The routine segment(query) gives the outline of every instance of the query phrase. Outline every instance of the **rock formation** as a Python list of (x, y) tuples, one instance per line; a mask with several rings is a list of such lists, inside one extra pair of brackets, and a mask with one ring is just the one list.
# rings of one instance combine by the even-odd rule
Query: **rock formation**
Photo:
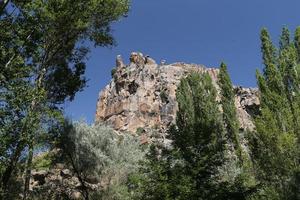
[[(58, 163), (58, 164), (50, 169), (42, 170), (33, 170), (31, 175), (32, 177), (30, 183), (30, 189), (31, 195), (37, 194), (45, 192), (50, 195), (57, 197), (54, 199), (59, 199), (63, 196), (68, 197), (67, 199), (82, 199), (82, 185), (79, 179), (75, 173), (69, 169), (63, 164)], [(106, 182), (98, 182), (91, 179), (87, 179), (84, 183), (86, 188), (90, 191), (98, 191), (102, 189), (106, 186)]]
[[(130, 65), (124, 65), (119, 55), (117, 58), (117, 65), (112, 72), (113, 80), (100, 92), (97, 107), (95, 122), (102, 122), (111, 126), (116, 130), (121, 131), (127, 131), (135, 133), (140, 129), (157, 129), (163, 134), (169, 125), (175, 121), (177, 109), (176, 94), (176, 90), (181, 78), (192, 72), (200, 73), (207, 72), (212, 78), (214, 84), (218, 90), (217, 79), (219, 70), (215, 68), (207, 68), (202, 65), (180, 63), (166, 64), (157, 64), (153, 59), (148, 56), (143, 57), (144, 54), (133, 52), (130, 57)], [(258, 93), (256, 89), (237, 87), (235, 88), (236, 94), (235, 100), (241, 129), (253, 129), (254, 127), (251, 117), (258, 109), (259, 104)]]

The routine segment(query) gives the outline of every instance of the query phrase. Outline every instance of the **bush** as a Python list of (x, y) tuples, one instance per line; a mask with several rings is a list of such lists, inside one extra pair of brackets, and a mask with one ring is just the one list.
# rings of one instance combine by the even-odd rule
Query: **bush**
[(129, 134), (119, 135), (112, 129), (102, 125), (94, 125), (90, 126), (83, 122), (79, 122), (74, 124), (67, 124), (64, 129), (61, 139), (61, 144), (65, 158), (75, 171), (75, 174), (85, 181), (90, 177), (94, 177), (104, 185), (103, 189), (93, 194), (87, 191), (83, 191), (83, 194), (96, 197), (96, 199), (127, 199), (129, 195), (126, 185), (129, 174), (136, 172), (139, 167), (139, 161), (143, 159), (145, 153), (141, 150), (138, 138), (134, 137)]
[(38, 170), (43, 170), (48, 169), (50, 168), (52, 164), (54, 159), (55, 159), (55, 154), (54, 156), (53, 152), (45, 152), (41, 154), (35, 157), (34, 157), (32, 165), (32, 168)]
[(140, 135), (145, 131), (144, 128), (140, 127), (139, 126), (136, 130), (136, 134), (139, 135)]
[(111, 77), (113, 78), (117, 70), (115, 69), (117, 68), (113, 68), (111, 71)]

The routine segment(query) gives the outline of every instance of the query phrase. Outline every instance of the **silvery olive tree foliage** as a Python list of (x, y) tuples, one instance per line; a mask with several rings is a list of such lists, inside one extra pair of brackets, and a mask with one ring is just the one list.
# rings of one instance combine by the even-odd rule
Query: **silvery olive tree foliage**
[[(140, 146), (138, 138), (128, 134), (118, 134), (112, 129), (103, 125), (89, 125), (83, 122), (78, 122), (76, 123), (66, 125), (62, 136), (61, 143), (66, 161), (70, 164), (83, 186), (83, 196), (95, 199), (125, 199), (129, 198), (129, 195), (126, 184), (129, 175), (136, 172), (139, 167), (139, 163), (144, 157), (145, 153)], [(97, 193), (90, 193), (84, 182), (91, 179), (95, 180), (103, 186)]]

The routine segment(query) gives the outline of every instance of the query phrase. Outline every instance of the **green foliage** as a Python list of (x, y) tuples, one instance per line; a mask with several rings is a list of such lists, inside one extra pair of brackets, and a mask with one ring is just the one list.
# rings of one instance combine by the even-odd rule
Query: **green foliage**
[(52, 167), (53, 162), (55, 159), (55, 154), (54, 156), (53, 152), (45, 152), (41, 154), (34, 157), (32, 164), (32, 168), (36, 170), (43, 170), (50, 169), (51, 165)]
[[(223, 109), (223, 113), (220, 112), (220, 106), (216, 100), (217, 96), (217, 92), (208, 73), (200, 74), (191, 74), (182, 79), (177, 89), (176, 96), (178, 104), (178, 109), (176, 121), (176, 125), (170, 126), (168, 138), (172, 140), (172, 147), (167, 147), (158, 143), (152, 145), (151, 149), (144, 164), (139, 173), (135, 174), (130, 177), (130, 189), (134, 199), (183, 199), (248, 199), (256, 190), (257, 183), (253, 175), (253, 167), (251, 161), (247, 152), (241, 150), (238, 125), (234, 103), (234, 95), (232, 85), (225, 64), (222, 64), (219, 78), (219, 82), (221, 90), (221, 105)], [(240, 153), (241, 159), (235, 155)]]
[(281, 34), (279, 43), (279, 47), (281, 51), (284, 49), (288, 48), (290, 45), (290, 33), (287, 27), (284, 27), (282, 30), (282, 34)]
[[(264, 63), (266, 66), (271, 64), (275, 64), (276, 62), (276, 49), (272, 43), (270, 36), (267, 30), (265, 28), (261, 30), (261, 36), (260, 34), (261, 44), (261, 50), (263, 55), (263, 59)], [(265, 73), (268, 74), (268, 72)]]
[(111, 77), (114, 78), (114, 76), (117, 70), (118, 69), (114, 68), (111, 70)]
[(218, 174), (219, 168), (224, 162), (223, 158), (224, 148), (224, 130), (221, 116), (216, 99), (216, 91), (208, 74), (192, 74), (181, 80), (176, 94), (178, 105), (178, 111), (176, 121), (176, 126), (172, 126), (169, 132), (169, 136), (172, 141), (172, 149), (162, 148), (160, 154), (156, 146), (152, 147), (146, 163), (142, 169), (142, 177), (135, 179), (135, 184), (133, 184), (135, 188), (136, 199), (171, 199), (212, 199), (217, 198), (217, 189), (220, 184)]
[[(28, 188), (34, 148), (39, 145), (52, 142), (48, 133), (52, 128), (63, 121), (61, 104), (69, 100), (73, 100), (77, 92), (83, 89), (86, 83), (84, 75), (86, 58), (89, 49), (84, 45), (86, 41), (90, 41), (97, 46), (109, 46), (115, 43), (111, 33), (110, 24), (125, 15), (129, 8), (129, 2), (125, 0), (90, 0), (83, 2), (79, 0), (53, 0), (49, 1), (38, 0), (34, 1), (5, 1), (0, 7), (0, 57), (0, 151), (0, 174), (1, 182), (0, 187), (6, 189), (21, 156), (27, 157), (27, 163), (24, 186)], [(28, 189), (25, 188), (24, 196)]]
[[(216, 168), (222, 164), (222, 159), (224, 147), (224, 134), (223, 125), (220, 112), (216, 100), (216, 90), (212, 84), (211, 77), (207, 74), (202, 75), (196, 74), (193, 74), (182, 80), (177, 90), (176, 96), (178, 103), (178, 111), (176, 121), (176, 128), (171, 129), (170, 135), (173, 140), (174, 148), (180, 149), (183, 159), (191, 166), (199, 166), (195, 173), (196, 176), (201, 176), (197, 179), (199, 186), (207, 181), (206, 179), (216, 172)], [(204, 180), (199, 179), (203, 175)], [(190, 169), (192, 174), (195, 170)]]
[(139, 126), (136, 130), (136, 134), (139, 135), (140, 135), (145, 131), (144, 128), (140, 127)]
[[(295, 45), (291, 43), (288, 29), (284, 28), (280, 40), (280, 51), (276, 50), (268, 36), (268, 32), (264, 29), (261, 36), (262, 40), (262, 49), (264, 62), (265, 66), (263, 74), (257, 73), (257, 78), (258, 84), (261, 94), (260, 98), (261, 102), (261, 114), (255, 119), (256, 133), (252, 134), (250, 141), (257, 177), (263, 186), (253, 199), (292, 199), (289, 197), (297, 195), (292, 188), (294, 187), (291, 182), (294, 178), (299, 170), (300, 163), (299, 134), (299, 107), (300, 103), (299, 98), (299, 77), (297, 73), (299, 67), (297, 49), (297, 43), (298, 37), (296, 32), (295, 39)], [(269, 59), (272, 51), (272, 59)]]
[(218, 78), (218, 83), (220, 87), (220, 102), (222, 106), (223, 113), (223, 119), (226, 131), (226, 136), (227, 150), (225, 156), (224, 155), (226, 161), (221, 170), (221, 177), (227, 181), (224, 192), (235, 193), (235, 195), (239, 195), (243, 194), (243, 197), (239, 198), (245, 198), (251, 194), (257, 183), (254, 176), (252, 162), (249, 154), (241, 145), (242, 135), (247, 133), (240, 133), (239, 128), (239, 122), (237, 116), (235, 104), (235, 96), (232, 84), (229, 75), (227, 71), (227, 67), (223, 62), (220, 67), (220, 70)]
[(221, 99), (220, 101), (222, 106), (223, 112), (223, 118), (226, 128), (227, 138), (230, 142), (234, 144), (235, 152), (238, 156), (241, 161), (242, 161), (242, 152), (239, 135), (239, 123), (237, 117), (236, 109), (234, 99), (234, 94), (232, 84), (229, 75), (227, 71), (227, 66), (223, 62), (220, 67), (220, 71), (218, 79), (218, 83), (220, 87), (221, 91)]
[(147, 159), (144, 163), (143, 167), (140, 169), (140, 173), (137, 173), (130, 176), (129, 186), (133, 199), (164, 199), (168, 200), (175, 199), (188, 199), (191, 195), (190, 196), (192, 185), (191, 180), (184, 173), (184, 168), (183, 163), (173, 157), (173, 153), (172, 153), (167, 150), (163, 150), (160, 156), (155, 146), (151, 146), (149, 154), (147, 155)]
[(300, 60), (299, 60), (300, 58), (300, 27), (297, 27), (295, 32), (294, 41), (294, 45), (297, 51), (298, 63)]

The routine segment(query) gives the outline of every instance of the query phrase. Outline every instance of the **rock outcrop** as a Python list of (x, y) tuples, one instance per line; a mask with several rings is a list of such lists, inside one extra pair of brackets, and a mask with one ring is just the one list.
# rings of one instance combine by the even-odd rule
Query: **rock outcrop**
[[(79, 199), (83, 199), (82, 192), (87, 189), (90, 193), (103, 190), (107, 186), (108, 182), (104, 179), (101, 181), (97, 179), (93, 176), (85, 176), (83, 180), (79, 179), (78, 175), (72, 168), (72, 167), (63, 162), (59, 162), (53, 160), (53, 162), (50, 166), (43, 168), (36, 168), (32, 169), (30, 182), (29, 189), (29, 199), (40, 199), (47, 195), (46, 199)], [(44, 158), (50, 154), (56, 158), (61, 158), (62, 149), (54, 149), (49, 152), (42, 152), (34, 156), (34, 162), (37, 162)], [(22, 176), (18, 181), (23, 182)]]
[[(35, 196), (39, 194), (43, 195), (48, 194), (49, 199), (53, 199), (50, 196), (54, 199), (60, 199), (63, 197), (67, 197), (67, 199), (82, 199), (82, 194), (83, 188), (82, 184), (76, 174), (69, 169), (64, 166), (58, 167), (60, 166), (55, 166), (50, 169), (44, 170), (33, 170), (31, 176), (32, 176), (30, 184), (30, 192), (31, 196)], [(85, 187), (90, 191), (99, 191), (105, 187), (105, 183), (100, 182), (96, 182), (91, 179), (87, 179), (84, 183)]]
[[(130, 57), (130, 64), (125, 65), (120, 56), (117, 57), (116, 66), (112, 71), (113, 80), (100, 92), (97, 107), (95, 122), (102, 122), (111, 126), (116, 130), (121, 131), (128, 131), (135, 133), (140, 129), (157, 129), (163, 134), (169, 125), (175, 121), (177, 109), (176, 94), (176, 90), (181, 78), (192, 72), (200, 73), (207, 72), (212, 78), (214, 84), (218, 90), (217, 79), (219, 70), (215, 68), (207, 68), (202, 65), (181, 63), (165, 64), (157, 64), (153, 59), (148, 56), (143, 56), (143, 54), (133, 52)], [(241, 129), (253, 129), (254, 127), (251, 117), (258, 109), (259, 105), (258, 92), (256, 89), (237, 87), (235, 88), (236, 94), (235, 100)]]

